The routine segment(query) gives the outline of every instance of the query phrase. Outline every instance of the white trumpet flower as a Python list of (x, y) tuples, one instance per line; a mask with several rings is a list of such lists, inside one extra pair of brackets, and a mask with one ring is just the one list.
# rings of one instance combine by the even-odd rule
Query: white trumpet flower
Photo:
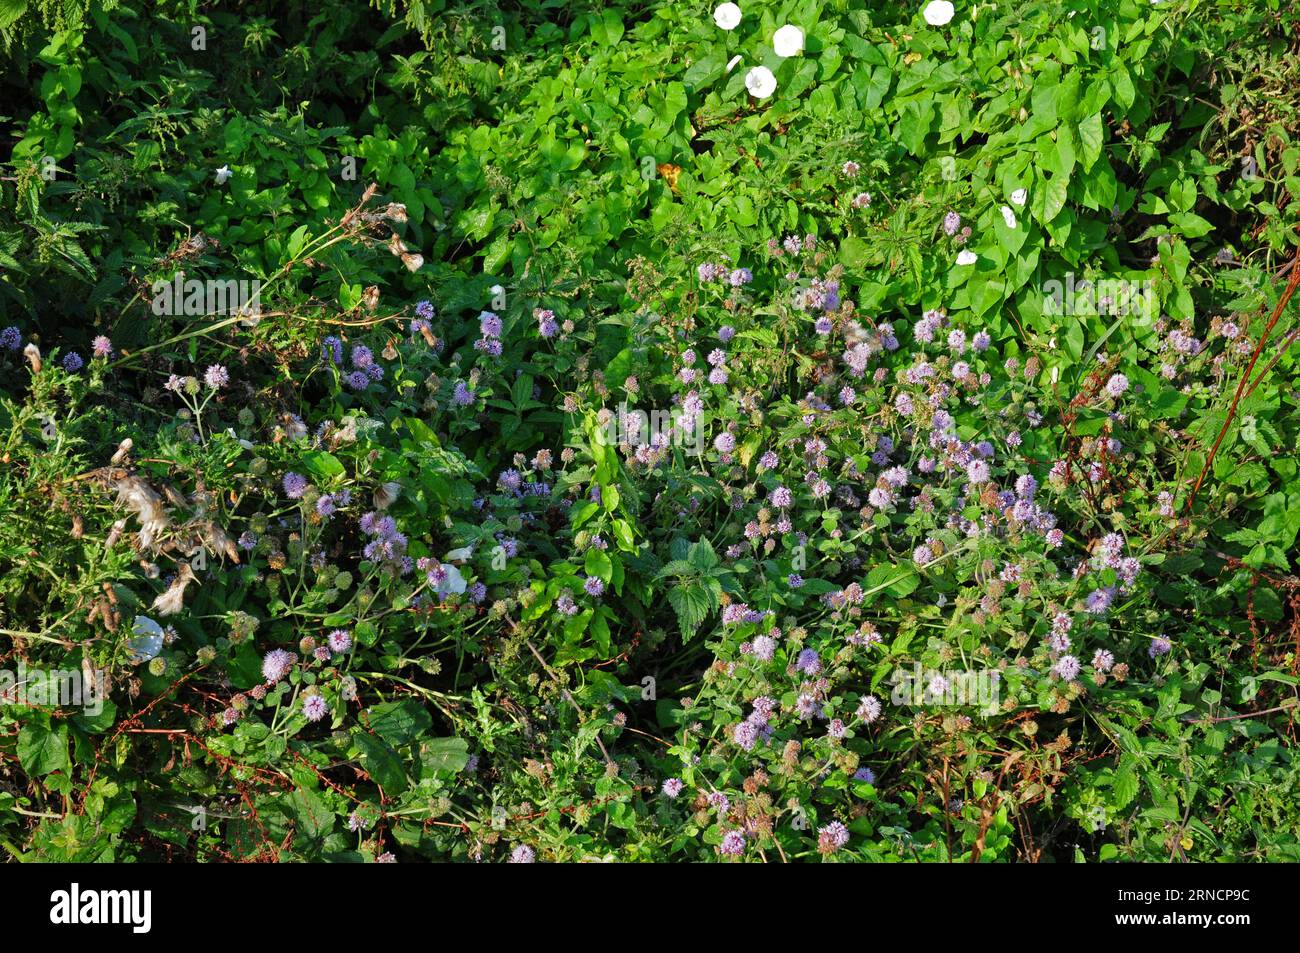
[(753, 68), (748, 72), (745, 78), (745, 84), (749, 93), (757, 99), (764, 99), (769, 97), (776, 91), (776, 80), (774, 74), (767, 67), (759, 65)]
[(773, 43), (774, 49), (778, 56), (786, 58), (796, 55), (804, 49), (804, 32), (794, 25), (785, 25), (776, 31), (773, 37)]
[(742, 11), (736, 3), (727, 2), (719, 5), (714, 11), (713, 16), (715, 24), (721, 29), (728, 31), (735, 29), (740, 24), (742, 17)]

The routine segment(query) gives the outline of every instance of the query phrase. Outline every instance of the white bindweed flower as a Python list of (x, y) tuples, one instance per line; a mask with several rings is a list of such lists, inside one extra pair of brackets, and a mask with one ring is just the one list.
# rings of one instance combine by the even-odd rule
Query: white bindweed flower
[(735, 66), (742, 60), (742, 56), (738, 53), (729, 61), (726, 67), (726, 72), (730, 73)]
[(461, 594), (465, 592), (467, 587), (464, 577), (456, 566), (443, 564), (446, 574), (442, 581), (438, 584), (435, 590), (440, 597), (450, 594)]
[(1013, 191), (1010, 197), (1013, 204), (1017, 205), (1019, 207), (1023, 207), (1027, 200), (1027, 190), (1023, 188), (1020, 188)]
[(974, 253), (968, 250), (962, 250), (957, 256), (956, 262), (959, 265), (965, 266), (974, 264), (978, 260), (978, 256)]
[(131, 654), (131, 662), (135, 664), (150, 660), (161, 652), (165, 641), (165, 630), (154, 620), (146, 616), (136, 616), (133, 622), (132, 637), (127, 640), (127, 646)]
[(714, 11), (713, 17), (716, 25), (721, 29), (729, 31), (734, 29), (740, 24), (742, 17), (742, 12), (739, 6), (734, 3), (728, 2), (719, 5)]
[(232, 173), (228, 166), (223, 166), (216, 170), (215, 181), (217, 185), (223, 185), (231, 178)]
[(951, 21), (955, 12), (954, 5), (948, 0), (933, 0), (923, 9), (923, 17), (930, 26), (943, 26)]
[(1003, 220), (1007, 227), (1012, 229), (1016, 228), (1016, 218), (1014, 213), (1009, 206), (1003, 205), (1000, 210)]
[(766, 99), (776, 91), (776, 79), (771, 70), (764, 66), (756, 66), (747, 73), (745, 79), (745, 85), (749, 93), (757, 99)]
[(773, 37), (773, 47), (778, 56), (785, 58), (793, 56), (802, 51), (804, 47), (804, 33), (798, 27), (791, 25), (785, 25), (776, 31)]

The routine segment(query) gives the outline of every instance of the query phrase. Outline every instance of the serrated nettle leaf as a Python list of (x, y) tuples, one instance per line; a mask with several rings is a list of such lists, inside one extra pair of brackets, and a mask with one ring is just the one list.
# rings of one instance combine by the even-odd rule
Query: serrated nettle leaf
[(371, 730), (393, 746), (399, 746), (409, 743), (419, 737), (431, 727), (432, 719), (428, 713), (420, 704), (412, 699), (407, 699), (400, 702), (388, 702), (377, 705), (367, 710), (367, 722)]
[(668, 589), (667, 593), (669, 601), (676, 614), (683, 640), (689, 641), (713, 607), (713, 598), (705, 587), (698, 585), (678, 585)]

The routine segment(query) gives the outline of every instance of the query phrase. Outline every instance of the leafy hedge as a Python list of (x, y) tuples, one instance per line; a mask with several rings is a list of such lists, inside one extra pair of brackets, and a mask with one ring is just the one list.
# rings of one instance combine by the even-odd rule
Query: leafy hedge
[[(706, 4), (364, 3), (207, 4), (0, 1), (4, 101), (14, 145), (0, 188), (0, 362), (0, 638), (13, 704), (0, 705), (0, 843), (18, 859), (930, 860), (1300, 859), (1293, 747), (1300, 623), (1295, 541), (1300, 526), (1294, 292), (1296, 15), (1279, 2), (1083, 0), (936, 7), (823, 0), (748, 6), (732, 30)], [(101, 688), (102, 707), (31, 696), (49, 670)], [(213, 306), (255, 280), (260, 313)], [(772, 41), (789, 24), (803, 47), (781, 57)]]

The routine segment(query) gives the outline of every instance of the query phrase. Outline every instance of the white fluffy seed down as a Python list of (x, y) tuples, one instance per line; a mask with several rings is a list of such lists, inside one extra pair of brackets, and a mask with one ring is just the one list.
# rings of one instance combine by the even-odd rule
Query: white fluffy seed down
[(182, 609), (185, 588), (196, 579), (189, 564), (182, 562), (176, 577), (166, 591), (159, 595), (152, 604), (152, 609), (160, 616), (168, 616), (176, 614)]
[(136, 476), (126, 476), (113, 482), (118, 492), (118, 504), (135, 512), (141, 526), (139, 537), (141, 551), (154, 550), (161, 534), (170, 524), (160, 495), (144, 480)]

